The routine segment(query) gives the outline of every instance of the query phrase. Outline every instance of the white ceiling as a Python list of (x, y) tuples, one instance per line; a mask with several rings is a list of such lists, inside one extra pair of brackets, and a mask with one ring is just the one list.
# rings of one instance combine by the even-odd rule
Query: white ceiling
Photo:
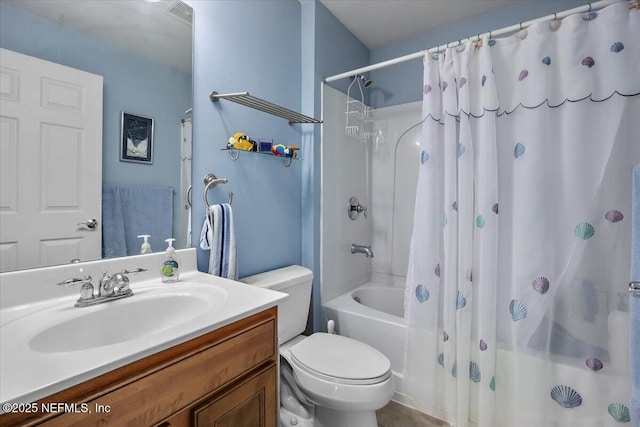
[(528, 0), (319, 0), (331, 13), (365, 45), (371, 50), (442, 26), (527, 1)]
[[(0, 0), (5, 3), (59, 24), (132, 50), (141, 55), (187, 72), (191, 73), (192, 26), (169, 12), (181, 0), (159, 0), (152, 2), (141, 0)], [(414, 36), (429, 30), (530, 0), (318, 0), (348, 29), (371, 50), (381, 46)]]
[(190, 74), (192, 65), (192, 25), (169, 11), (176, 6), (183, 7), (179, 0), (159, 0), (154, 2), (139, 0), (1, 0), (3, 3), (77, 31), (133, 51), (138, 54)]

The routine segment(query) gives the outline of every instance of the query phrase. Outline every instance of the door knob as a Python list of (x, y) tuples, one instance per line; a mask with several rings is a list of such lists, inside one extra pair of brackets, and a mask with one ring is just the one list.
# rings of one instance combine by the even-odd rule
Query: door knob
[(85, 226), (90, 229), (94, 229), (97, 227), (98, 221), (95, 219), (90, 219), (86, 221), (78, 223), (77, 225), (80, 226), (82, 225)]

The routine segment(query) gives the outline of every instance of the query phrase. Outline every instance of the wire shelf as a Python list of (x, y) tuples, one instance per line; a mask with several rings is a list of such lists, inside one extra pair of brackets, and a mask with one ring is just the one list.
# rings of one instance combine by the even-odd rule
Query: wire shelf
[(215, 91), (210, 92), (210, 98), (212, 102), (216, 102), (220, 99), (224, 99), (264, 112), (287, 120), (290, 125), (297, 123), (306, 123), (317, 124), (322, 123), (322, 121), (285, 108), (249, 94), (249, 92), (245, 92), (224, 94), (219, 94)]

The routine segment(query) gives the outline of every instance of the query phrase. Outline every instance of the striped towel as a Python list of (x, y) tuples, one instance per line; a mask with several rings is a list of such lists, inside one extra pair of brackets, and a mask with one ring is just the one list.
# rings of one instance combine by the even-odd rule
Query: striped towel
[(237, 270), (236, 245), (232, 210), (230, 204), (218, 204), (210, 206), (204, 222), (200, 238), (200, 247), (204, 250), (210, 250), (209, 267), (208, 272), (213, 275), (226, 278), (233, 280), (237, 280)]

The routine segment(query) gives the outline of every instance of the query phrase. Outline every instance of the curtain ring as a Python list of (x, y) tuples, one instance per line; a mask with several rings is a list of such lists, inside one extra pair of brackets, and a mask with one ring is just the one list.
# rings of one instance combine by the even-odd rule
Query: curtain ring
[(588, 8), (589, 6), (588, 12), (590, 13), (592, 9), (592, 4), (590, 3), (588, 3)]
[(558, 13), (554, 12), (554, 16), (553, 21), (557, 20), (557, 14)]
[(492, 31), (489, 31), (489, 39), (492, 39)]
[(519, 24), (520, 31), (522, 31), (523, 27), (523, 23), (521, 21)]

